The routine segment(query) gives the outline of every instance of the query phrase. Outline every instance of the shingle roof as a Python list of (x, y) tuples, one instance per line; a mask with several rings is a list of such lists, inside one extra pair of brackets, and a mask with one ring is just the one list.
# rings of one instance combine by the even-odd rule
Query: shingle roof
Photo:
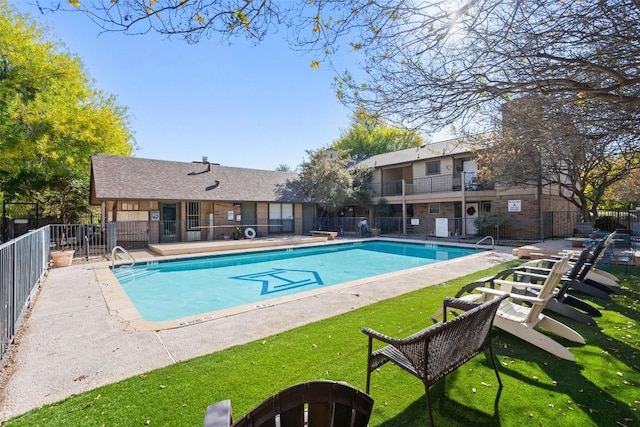
[(465, 142), (460, 139), (451, 139), (449, 140), (425, 144), (420, 147), (401, 150), (372, 156), (358, 163), (369, 167), (379, 167), (413, 162), (417, 160), (433, 159), (454, 154), (467, 153), (472, 151), (473, 147), (470, 143)]
[(175, 200), (206, 201), (301, 202), (306, 200), (296, 189), (295, 180), (299, 177), (295, 173), (228, 167), (211, 164), (208, 172), (208, 165), (201, 163), (189, 163), (107, 155), (93, 155), (91, 176), (92, 192), (91, 203), (96, 204), (106, 200)]

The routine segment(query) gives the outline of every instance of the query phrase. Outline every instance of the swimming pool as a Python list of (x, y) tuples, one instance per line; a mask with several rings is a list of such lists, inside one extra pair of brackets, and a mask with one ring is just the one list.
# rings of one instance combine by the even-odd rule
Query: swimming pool
[(112, 270), (125, 292), (143, 319), (153, 322), (173, 320), (247, 304), (268, 305), (268, 301), (274, 298), (312, 290), (452, 259), (480, 252), (474, 249), (424, 244), (377, 241), (344, 243), (314, 247), (281, 249), (230, 255), (217, 255), (205, 257), (143, 263), (132, 266), (118, 266)]

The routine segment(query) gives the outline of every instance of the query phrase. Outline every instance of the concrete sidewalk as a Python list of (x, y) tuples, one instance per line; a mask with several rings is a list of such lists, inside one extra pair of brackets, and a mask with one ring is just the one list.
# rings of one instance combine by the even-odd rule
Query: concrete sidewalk
[(182, 361), (268, 336), (420, 288), (453, 279), (513, 259), (510, 248), (496, 248), (496, 250), (372, 279), (351, 287), (329, 290), (325, 293), (277, 305), (270, 306), (231, 316), (175, 329), (157, 331), (125, 332), (117, 315), (108, 311), (100, 285), (94, 273), (95, 264), (83, 264), (51, 269), (4, 363), (0, 401), (0, 420), (5, 420), (33, 409), (97, 387)]

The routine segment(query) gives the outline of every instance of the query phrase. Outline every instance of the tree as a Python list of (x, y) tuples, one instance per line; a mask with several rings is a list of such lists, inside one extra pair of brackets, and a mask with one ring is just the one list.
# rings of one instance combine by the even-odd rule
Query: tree
[(77, 217), (78, 210), (86, 213), (91, 153), (130, 155), (134, 147), (125, 109), (116, 104), (115, 99), (95, 89), (81, 67), (80, 60), (66, 53), (62, 45), (46, 38), (46, 34), (28, 18), (19, 14), (1, 0), (0, 5), (0, 134), (2, 138), (0, 145), (0, 184), (3, 200), (16, 202), (40, 200), (51, 210), (44, 213), (54, 213), (68, 219)]
[(276, 171), (285, 172), (293, 172), (292, 168), (289, 165), (282, 163), (275, 168)]
[(547, 98), (531, 96), (507, 103), (503, 109), (502, 132), (499, 138), (494, 135), (481, 141), (482, 150), (477, 157), (483, 179), (494, 180), (508, 187), (535, 185), (541, 190), (543, 185), (555, 189), (559, 195), (580, 209), (585, 220), (597, 219), (597, 212), (605, 194), (612, 186), (626, 178), (630, 172), (640, 168), (640, 159), (637, 146), (632, 135), (611, 134), (607, 129), (606, 120), (600, 119), (605, 115), (612, 119), (611, 113), (597, 111), (596, 114), (589, 108), (550, 102)]
[(390, 152), (412, 147), (418, 147), (424, 144), (423, 138), (414, 130), (408, 130), (386, 126), (382, 120), (378, 117), (367, 113), (363, 110), (359, 108), (354, 115), (351, 127), (345, 132), (330, 147), (334, 149), (347, 151), (354, 160), (358, 161), (374, 155)]
[(329, 155), (333, 151), (321, 149), (314, 152), (308, 151), (309, 159), (302, 164), (299, 180), (299, 187), (302, 193), (322, 207), (323, 211), (322, 216), (329, 213), (335, 213), (348, 206), (358, 204), (368, 207), (371, 197), (370, 188), (371, 172), (367, 169), (360, 167), (349, 169), (350, 158), (345, 152), (340, 152), (337, 156)]
[(610, 189), (603, 199), (603, 207), (606, 209), (610, 209), (631, 208), (640, 206), (640, 169), (635, 169), (624, 179), (612, 185)]
[[(447, 0), (433, 0), (424, 2), (351, 0), (320, 0), (293, 2), (228, 0), (224, 1), (138, 0), (69, 0), (70, 7), (84, 13), (106, 31), (120, 31), (130, 34), (143, 34), (151, 31), (184, 37), (189, 42), (216, 35), (225, 38), (244, 36), (258, 41), (281, 27), (289, 27), (296, 45), (318, 52), (318, 60), (330, 60), (344, 45), (362, 56), (365, 78), (361, 81), (348, 71), (343, 74), (338, 90), (342, 99), (365, 105), (367, 111), (392, 115), (416, 128), (420, 125), (436, 128), (459, 121), (479, 120), (484, 112), (490, 120), (506, 100), (525, 94), (549, 96), (563, 95), (574, 105), (590, 98), (607, 103), (613, 108), (637, 113), (640, 90), (636, 57), (640, 57), (640, 8), (636, 0), (626, 0), (606, 2), (595, 0), (556, 2), (537, 0), (526, 2), (505, 2), (498, 0), (464, 0), (458, 3)], [(52, 9), (45, 1), (42, 10), (60, 9), (60, 5)]]
[[(330, 64), (345, 46), (361, 58), (362, 74), (352, 70), (341, 71), (336, 79), (336, 95), (344, 102), (411, 129), (437, 130), (448, 125), (466, 135), (482, 130), (496, 130), (495, 124), (504, 103), (532, 96), (540, 97), (549, 108), (545, 110), (544, 120), (560, 119), (552, 139), (556, 145), (544, 144), (531, 149), (545, 158), (541, 165), (555, 168), (533, 177), (540, 183), (541, 178), (556, 180), (548, 174), (562, 175), (575, 188), (564, 196), (576, 202), (584, 213), (595, 210), (606, 189), (629, 173), (640, 150), (640, 33), (640, 6), (636, 0), (605, 1), (589, 0), (506, 2), (499, 0), (428, 0), (423, 2), (352, 0), (348, 1), (326, 0), (291, 2), (230, 0), (221, 2), (160, 0), (148, 4), (141, 0), (92, 0), (80, 8), (104, 29), (137, 33), (152, 31), (183, 36), (190, 42), (217, 34), (224, 38), (243, 35), (258, 41), (283, 24), (291, 30), (291, 41), (298, 47), (316, 52), (315, 67), (323, 61)], [(581, 158), (578, 148), (591, 153), (607, 153), (617, 165), (612, 179), (602, 175), (610, 165), (586, 155)], [(595, 186), (589, 182), (587, 170), (601, 173)], [(546, 147), (554, 148), (556, 162), (546, 162)], [(568, 173), (562, 170), (564, 160), (572, 163), (575, 170)], [(563, 153), (572, 157), (560, 159), (563, 144), (573, 147)], [(585, 199), (590, 184), (594, 191)], [(512, 164), (521, 160), (516, 157), (510, 157)]]

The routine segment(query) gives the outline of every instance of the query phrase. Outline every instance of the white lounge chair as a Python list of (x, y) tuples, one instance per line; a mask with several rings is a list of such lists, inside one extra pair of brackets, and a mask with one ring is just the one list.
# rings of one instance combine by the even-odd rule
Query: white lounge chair
[[(527, 282), (512, 280), (494, 280), (495, 284), (500, 285), (500, 290), (487, 287), (480, 287), (476, 289), (482, 294), (481, 300), (485, 301), (500, 296), (507, 294), (513, 299), (530, 304), (529, 306), (509, 300), (504, 301), (499, 308), (494, 319), (495, 326), (544, 350), (566, 360), (576, 361), (574, 355), (565, 347), (537, 329), (540, 328), (571, 341), (584, 344), (584, 338), (576, 331), (564, 324), (543, 314), (542, 312), (549, 299), (553, 297), (555, 291), (566, 269), (569, 257), (565, 256), (553, 266), (548, 275), (543, 276), (544, 282), (541, 286)], [(515, 289), (525, 290), (529, 288), (535, 288), (540, 293), (535, 297), (511, 292)]]

